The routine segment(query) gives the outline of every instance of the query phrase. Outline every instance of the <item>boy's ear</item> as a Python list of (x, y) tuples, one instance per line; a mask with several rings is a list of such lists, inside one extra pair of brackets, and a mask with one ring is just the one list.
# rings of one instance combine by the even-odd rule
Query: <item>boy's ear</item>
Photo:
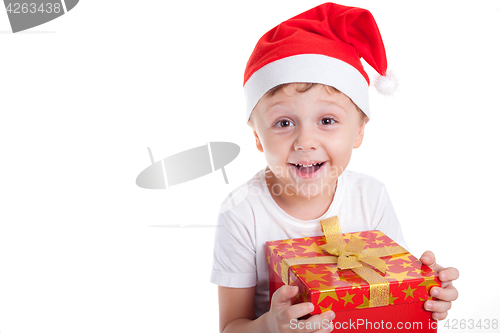
[(364, 136), (364, 132), (365, 126), (368, 120), (367, 119), (369, 118), (364, 118), (364, 119), (357, 132), (353, 147), (354, 149), (359, 148), (363, 140)]
[(262, 144), (259, 138), (257, 133), (255, 132), (257, 131), (253, 131), (255, 138), (256, 142), (256, 146), (259, 151), (262, 152), (263, 152), (263, 149)]

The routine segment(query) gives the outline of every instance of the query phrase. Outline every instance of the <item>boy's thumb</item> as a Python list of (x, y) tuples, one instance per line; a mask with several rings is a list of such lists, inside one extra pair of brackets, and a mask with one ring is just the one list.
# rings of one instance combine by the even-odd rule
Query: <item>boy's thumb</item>
[(287, 286), (287, 291), (290, 297), (294, 297), (297, 293), (299, 288), (297, 287), (299, 286)]
[(289, 302), (290, 299), (296, 295), (298, 291), (298, 287), (296, 286), (291, 286), (285, 285), (276, 290), (276, 291), (273, 295), (271, 301), (271, 306)]

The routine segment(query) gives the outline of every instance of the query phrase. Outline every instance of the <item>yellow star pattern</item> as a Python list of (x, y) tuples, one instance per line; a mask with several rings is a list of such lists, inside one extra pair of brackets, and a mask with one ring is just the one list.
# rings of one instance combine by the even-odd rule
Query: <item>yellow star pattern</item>
[(346, 276), (342, 274), (343, 275), (339, 275), (339, 280), (342, 281), (346, 282), (349, 283), (348, 281), (350, 280), (348, 279), (353, 279), (353, 277), (346, 277)]
[(407, 268), (412, 266), (412, 263), (408, 263), (404, 262), (403, 264), (403, 268)]
[(311, 245), (307, 246), (299, 246), (305, 249), (304, 254), (307, 253), (317, 253), (321, 254), (322, 252), (322, 251), (316, 243), (312, 243)]
[(387, 275), (386, 274), (385, 278), (389, 278), (396, 279), (398, 282), (399, 280), (399, 286), (401, 286), (401, 284), (407, 277), (408, 271), (405, 271), (400, 273), (388, 272)]
[(326, 307), (319, 306), (322, 313), (328, 311), (328, 310), (332, 310), (333, 303), (330, 303), (330, 305)]
[(292, 247), (288, 249), (287, 248), (287, 252), (293, 252), (297, 251), (297, 249), (293, 247)]
[(342, 281), (349, 283), (348, 280), (358, 278), (358, 276), (351, 276), (339, 275), (339, 280)]
[(336, 266), (328, 265), (323, 265), (323, 269), (324, 269), (330, 273), (334, 275), (336, 274), (338, 270)]
[(352, 287), (352, 289), (356, 289), (357, 288), (361, 289), (362, 283), (352, 282), (351, 281)]
[(431, 279), (427, 279), (420, 283), (419, 286), (425, 286), (428, 293), (433, 286), (439, 286), (439, 285), (433, 278)]
[[(337, 294), (335, 290), (332, 290), (332, 287), (320, 283), (320, 290), (324, 290), (325, 291), (321, 292), (319, 303), (320, 302), (327, 296), (328, 296), (336, 300), (337, 301), (339, 300)], [(321, 295), (325, 295), (323, 296), (321, 296)]]
[(368, 308), (369, 306), (369, 300), (364, 294), (363, 297), (363, 303), (360, 305), (355, 308)]
[(381, 245), (379, 244), (385, 243), (381, 240), (377, 239), (373, 242), (377, 245)]
[(315, 289), (319, 291), (332, 291), (336, 288), (335, 287), (329, 284), (324, 284), (320, 282), (319, 285), (319, 287), (313, 289)]
[(326, 297), (329, 297), (335, 299), (337, 301), (338, 301), (338, 297), (336, 293), (337, 292), (333, 290), (331, 291), (325, 291), (320, 293), (318, 300), (318, 304), (322, 302)]
[(354, 237), (358, 238), (362, 240), (367, 241), (368, 239), (367, 237), (361, 236), (359, 235), (362, 233), (355, 233), (353, 234), (347, 234), (344, 238), (345, 242), (347, 240), (351, 241), (349, 240), (353, 237)]
[(414, 298), (413, 293), (416, 289), (415, 287), (415, 289), (411, 289), (411, 287), (412, 286), (408, 285), (408, 289), (402, 291), (406, 294), (405, 297), (405, 301), (407, 297), (409, 297)]
[(421, 275), (424, 271), (420, 269), (416, 269), (412, 272), (418, 273), (417, 274)]
[(271, 251), (272, 252), (276, 247), (277, 249), (278, 245), (273, 245), (269, 246), (269, 248)]
[(394, 297), (393, 298), (392, 293), (390, 293), (389, 302), (390, 305), (394, 305), (394, 301), (399, 297)]
[(412, 260), (408, 257), (412, 255), (409, 253), (401, 255), (393, 255), (393, 256), (389, 261), (397, 260), (401, 260), (400, 259), (405, 261), (412, 262)]
[(354, 301), (353, 303), (352, 298), (356, 295), (354, 294), (350, 295), (347, 290), (346, 295), (346, 296), (340, 298), (345, 301), (344, 306), (348, 305), (347, 304), (347, 303), (351, 303), (354, 304)]
[(289, 240), (284, 240), (280, 243), (282, 244), (286, 244), (291, 245), (297, 243), (299, 243), (299, 241), (292, 239), (287, 239)]
[(308, 270), (306, 270), (305, 274), (303, 274), (300, 276), (304, 278), (306, 283), (308, 283), (312, 281), (318, 281), (322, 280), (324, 282), (328, 282), (322, 278), (322, 277), (326, 275), (327, 274), (316, 274)]

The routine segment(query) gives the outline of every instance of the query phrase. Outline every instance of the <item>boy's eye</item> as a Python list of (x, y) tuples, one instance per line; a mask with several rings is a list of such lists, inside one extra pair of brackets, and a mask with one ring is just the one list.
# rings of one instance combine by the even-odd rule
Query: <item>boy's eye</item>
[(288, 127), (293, 126), (293, 124), (290, 120), (286, 119), (284, 119), (277, 121), (274, 125), (274, 126), (279, 127)]
[(335, 119), (329, 117), (321, 119), (320, 124), (323, 125), (331, 125), (335, 123), (336, 123)]

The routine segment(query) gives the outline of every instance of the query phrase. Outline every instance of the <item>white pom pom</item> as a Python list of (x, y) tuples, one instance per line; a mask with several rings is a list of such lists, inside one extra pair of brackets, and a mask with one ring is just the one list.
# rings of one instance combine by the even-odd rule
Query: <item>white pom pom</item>
[(378, 92), (384, 95), (391, 95), (397, 90), (398, 84), (397, 78), (395, 76), (391, 71), (389, 71), (383, 76), (378, 75), (375, 79), (374, 85)]

